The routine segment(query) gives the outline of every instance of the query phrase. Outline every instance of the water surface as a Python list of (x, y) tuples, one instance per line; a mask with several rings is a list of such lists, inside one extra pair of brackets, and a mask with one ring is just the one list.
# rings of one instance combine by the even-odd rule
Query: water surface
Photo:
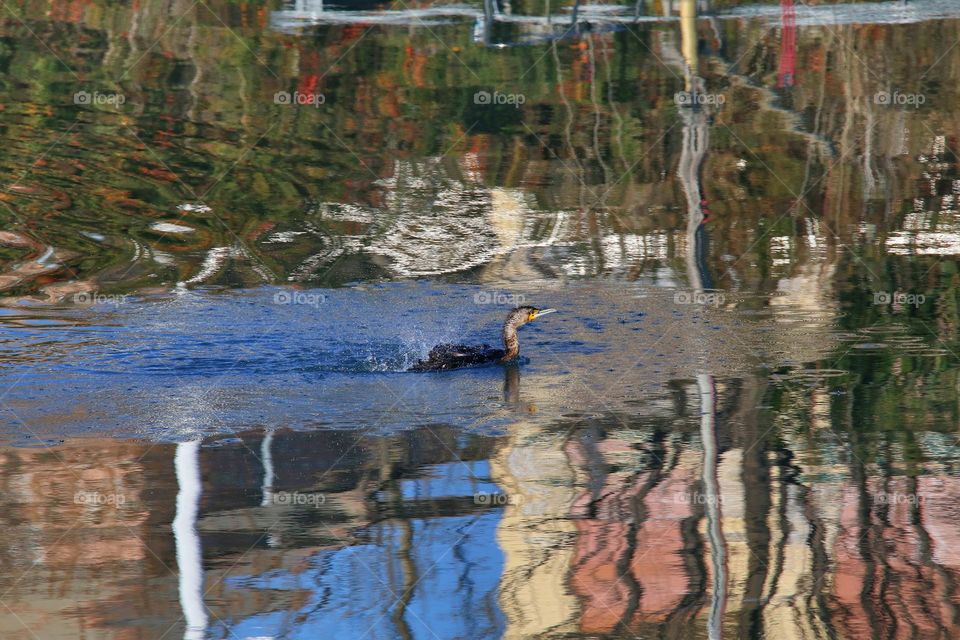
[[(33, 0), (5, 5), (0, 22), (0, 441), (0, 514), (8, 535), (0, 546), (0, 634), (5, 638), (676, 638), (951, 638), (960, 633), (958, 294), (957, 121), (960, 22), (954, 4), (935, 0), (814, 6), (733, 2), (575, 6), (525, 2), (415, 5), (287, 3), (83, 3)], [(497, 342), (503, 316), (517, 303), (560, 310), (521, 329), (521, 362), (432, 375), (405, 371), (439, 341)]]

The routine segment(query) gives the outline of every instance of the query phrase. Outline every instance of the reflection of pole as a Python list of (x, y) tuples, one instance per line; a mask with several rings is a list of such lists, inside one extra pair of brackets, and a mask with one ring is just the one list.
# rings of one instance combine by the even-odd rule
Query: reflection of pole
[(486, 46), (490, 46), (491, 42), (491, 35), (493, 27), (494, 18), (497, 13), (496, 0), (484, 0), (483, 4), (484, 14), (482, 18), (478, 17), (474, 29), (474, 42), (481, 42)]
[(203, 574), (201, 542), (196, 527), (202, 489), (199, 462), (199, 440), (177, 444), (175, 465), (178, 488), (175, 519), (172, 526), (174, 535), (179, 576), (179, 593), (181, 606), (186, 624), (183, 640), (201, 640), (205, 637), (208, 619), (203, 599)]
[(707, 534), (709, 539), (713, 578), (713, 583), (708, 622), (708, 639), (713, 640), (722, 638), (722, 626), (726, 595), (727, 580), (726, 569), (726, 545), (721, 526), (721, 516), (718, 471), (718, 457), (715, 418), (715, 394), (713, 377), (708, 374), (699, 374), (697, 379), (701, 400), (701, 436), (704, 452), (702, 479), (707, 525)]
[(681, 52), (687, 65), (686, 84), (686, 90), (693, 93), (697, 88), (693, 84), (698, 75), (698, 66), (696, 24), (696, 0), (680, 0)]
[(703, 225), (705, 218), (699, 172), (709, 144), (709, 135), (706, 116), (699, 103), (701, 79), (696, 75), (698, 68), (696, 26), (696, 0), (681, 0), (681, 44), (685, 65), (685, 86), (690, 98), (688, 105), (680, 107), (680, 115), (684, 122), (683, 137), (678, 173), (687, 201), (688, 220), (687, 229), (688, 246), (687, 257), (687, 270), (691, 286), (697, 292), (713, 287), (707, 266), (707, 234)]
[[(709, 139), (706, 113), (700, 106), (699, 98), (702, 81), (697, 74), (696, 0), (680, 0), (682, 49), (685, 65), (685, 85), (691, 99), (688, 106), (681, 106), (680, 113), (684, 122), (682, 147), (678, 173), (687, 201), (688, 220), (686, 265), (690, 284), (697, 293), (712, 286), (707, 265), (707, 238), (704, 223), (706, 217), (701, 189), (699, 172), (709, 144)], [(727, 593), (727, 550), (722, 531), (718, 471), (718, 452), (715, 416), (715, 385), (711, 374), (703, 373), (696, 377), (701, 400), (701, 436), (704, 454), (702, 473), (707, 531), (710, 547), (713, 581), (707, 628), (709, 640), (717, 640), (722, 637), (723, 617)]]
[(266, 433), (261, 445), (261, 458), (264, 469), (264, 477), (262, 483), (262, 499), (261, 506), (270, 506), (273, 496), (273, 486), (275, 475), (271, 447), (274, 436), (273, 430)]
[[(270, 506), (273, 502), (275, 477), (275, 469), (272, 454), (272, 444), (274, 437), (274, 431), (267, 431), (261, 444), (261, 459), (264, 469), (264, 476), (262, 482), (261, 489), (262, 495), (261, 506), (266, 507)], [(278, 532), (272, 526), (268, 530), (266, 541), (269, 547), (278, 547), (281, 542), (281, 538)]]
[(709, 137), (705, 114), (694, 106), (693, 108), (681, 107), (681, 115), (684, 121), (681, 154), (678, 173), (687, 201), (688, 220), (687, 225), (687, 271), (691, 286), (697, 292), (713, 287), (707, 264), (707, 245), (708, 239), (704, 225), (705, 215), (703, 207), (704, 202), (700, 187), (699, 172), (709, 141)]

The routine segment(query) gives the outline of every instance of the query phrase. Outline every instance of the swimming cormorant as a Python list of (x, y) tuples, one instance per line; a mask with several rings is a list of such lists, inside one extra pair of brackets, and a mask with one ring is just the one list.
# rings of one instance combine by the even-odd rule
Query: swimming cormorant
[(468, 366), (499, 362), (511, 362), (519, 356), (519, 342), (516, 329), (543, 315), (557, 311), (554, 309), (540, 309), (529, 306), (521, 306), (512, 310), (505, 320), (502, 331), (503, 349), (494, 348), (486, 344), (475, 346), (444, 343), (432, 348), (426, 360), (421, 359), (408, 370), (418, 372), (448, 370)]

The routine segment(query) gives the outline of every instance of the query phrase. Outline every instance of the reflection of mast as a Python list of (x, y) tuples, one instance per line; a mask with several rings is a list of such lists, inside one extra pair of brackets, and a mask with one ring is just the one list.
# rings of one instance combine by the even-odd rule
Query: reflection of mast
[(201, 640), (205, 637), (208, 620), (203, 599), (203, 574), (201, 542), (196, 527), (200, 498), (202, 489), (199, 462), (199, 440), (178, 444), (175, 457), (175, 465), (178, 488), (176, 515), (172, 526), (174, 534), (179, 577), (179, 597), (186, 625), (184, 640)]
[(687, 226), (688, 249), (687, 254), (687, 270), (692, 288), (697, 292), (712, 286), (706, 264), (707, 242), (706, 230), (703, 223), (706, 217), (703, 207), (704, 201), (701, 193), (699, 171), (709, 143), (706, 113), (699, 104), (703, 81), (697, 74), (698, 66), (696, 28), (696, 9), (695, 0), (681, 0), (681, 44), (685, 65), (685, 89), (689, 98), (686, 105), (680, 106), (680, 115), (683, 120), (683, 138), (678, 175), (687, 200), (688, 221)]
[(684, 120), (682, 149), (678, 171), (680, 181), (686, 196), (688, 216), (687, 225), (687, 270), (691, 286), (697, 293), (706, 288), (712, 288), (712, 282), (707, 266), (708, 237), (704, 223), (706, 218), (699, 180), (699, 171), (709, 140), (705, 113), (695, 105), (689, 108), (681, 108), (681, 116)]
[[(706, 213), (703, 207), (699, 173), (709, 142), (706, 113), (702, 107), (700, 97), (703, 81), (698, 75), (696, 24), (696, 0), (680, 0), (681, 28), (681, 49), (685, 64), (685, 89), (689, 99), (679, 108), (683, 124), (683, 138), (678, 173), (687, 201), (687, 245), (686, 266), (691, 287), (698, 293), (712, 286), (707, 265), (707, 239), (705, 225)], [(697, 380), (701, 403), (701, 436), (704, 458), (702, 469), (706, 521), (712, 567), (713, 585), (707, 627), (709, 640), (722, 638), (722, 624), (727, 592), (727, 550), (721, 524), (720, 495), (718, 472), (718, 454), (715, 414), (715, 385), (712, 375), (704, 373), (697, 376)]]
[(261, 487), (262, 497), (261, 506), (269, 506), (273, 498), (273, 487), (275, 475), (271, 448), (274, 435), (274, 431), (267, 431), (261, 445), (261, 458), (264, 469), (264, 476)]
[(491, 34), (495, 17), (498, 12), (498, 8), (496, 4), (496, 0), (484, 0), (483, 5), (484, 11), (483, 16), (478, 16), (474, 28), (474, 41), (487, 46), (491, 46)]
[(686, 82), (686, 90), (691, 92), (695, 90), (693, 82), (698, 79), (698, 67), (696, 25), (696, 7), (695, 0), (681, 0), (680, 11), (681, 18), (680, 22), (681, 30), (681, 50), (687, 67), (685, 76)]
[(712, 567), (713, 583), (708, 622), (708, 639), (713, 640), (722, 637), (722, 623), (726, 597), (727, 578), (726, 573), (727, 556), (726, 545), (721, 526), (720, 494), (718, 472), (718, 457), (715, 415), (715, 403), (714, 382), (712, 376), (707, 374), (699, 374), (697, 379), (701, 402), (701, 437), (704, 453), (702, 476), (706, 517)]
[[(276, 474), (272, 454), (272, 448), (275, 432), (271, 430), (266, 432), (263, 440), (261, 444), (261, 459), (264, 469), (264, 476), (261, 485), (261, 492), (262, 496), (261, 507), (269, 507), (274, 501), (274, 487)], [(271, 547), (279, 547), (281, 539), (277, 531), (273, 527), (269, 527), (266, 542)]]

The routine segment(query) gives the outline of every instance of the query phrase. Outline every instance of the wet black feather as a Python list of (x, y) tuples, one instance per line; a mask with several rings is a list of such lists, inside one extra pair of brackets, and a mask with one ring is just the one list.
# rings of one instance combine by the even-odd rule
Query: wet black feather
[(505, 354), (505, 350), (492, 347), (486, 344), (475, 346), (445, 343), (433, 347), (425, 360), (421, 359), (408, 370), (416, 372), (448, 370), (463, 367), (497, 362), (502, 360)]

